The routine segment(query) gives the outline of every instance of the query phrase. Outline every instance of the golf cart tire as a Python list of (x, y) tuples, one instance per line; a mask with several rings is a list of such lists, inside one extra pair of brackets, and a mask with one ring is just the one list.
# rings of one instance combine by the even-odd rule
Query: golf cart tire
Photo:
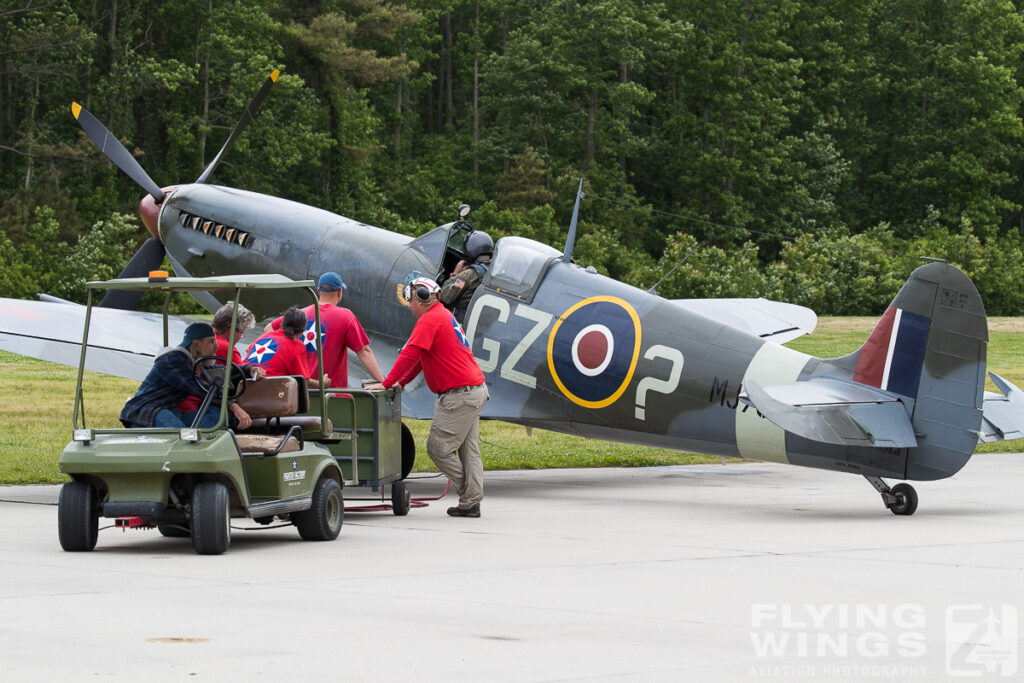
[(96, 545), (98, 534), (98, 517), (96, 492), (92, 485), (82, 481), (72, 481), (63, 485), (59, 494), (58, 509), (58, 526), (59, 540), (63, 550), (71, 552), (92, 551)]
[(334, 479), (327, 477), (322, 477), (317, 483), (312, 496), (312, 504), (310, 509), (292, 514), (292, 520), (303, 540), (312, 541), (327, 541), (336, 539), (343, 525), (344, 507), (342, 490), (340, 484)]
[(172, 538), (184, 538), (192, 536), (190, 532), (186, 527), (180, 525), (160, 524), (157, 527), (160, 534), (165, 537)]
[(194, 488), (191, 505), (191, 536), (194, 549), (199, 554), (223, 554), (230, 546), (230, 531), (229, 498), (226, 486), (219, 482), (199, 482)]

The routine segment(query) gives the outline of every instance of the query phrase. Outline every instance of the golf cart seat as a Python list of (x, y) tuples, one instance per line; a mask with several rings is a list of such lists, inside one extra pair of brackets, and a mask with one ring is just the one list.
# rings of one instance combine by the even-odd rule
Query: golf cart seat
[(252, 425), (245, 433), (279, 434), (286, 433), (293, 427), (298, 426), (304, 433), (319, 432), (321, 428), (321, 420), (319, 416), (295, 415), (309, 411), (309, 402), (306, 378), (299, 376), (275, 376), (256, 381), (246, 380), (247, 385), (245, 390), (236, 401), (252, 418)]
[(299, 451), (301, 446), (298, 440), (293, 436), (287, 435), (282, 445), (282, 437), (278, 435), (244, 433), (234, 435), (240, 452), (247, 455), (272, 455), (279, 452), (283, 453)]

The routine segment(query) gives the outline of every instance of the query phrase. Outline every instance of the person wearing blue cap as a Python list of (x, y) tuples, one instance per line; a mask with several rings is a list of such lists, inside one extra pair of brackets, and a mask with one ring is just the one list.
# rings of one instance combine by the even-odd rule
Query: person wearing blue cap
[[(212, 325), (204, 322), (195, 322), (186, 328), (182, 342), (178, 345), (164, 348), (157, 354), (153, 365), (134, 396), (126, 402), (119, 419), (128, 428), (165, 427), (178, 428), (192, 425), (199, 410), (184, 413), (174, 408), (189, 395), (202, 399), (203, 395), (195, 381), (193, 362), (199, 358), (214, 354), (216, 350), (216, 338)], [(211, 403), (198, 426), (205, 428), (213, 427), (219, 419), (219, 406)], [(246, 428), (252, 421), (240, 406), (233, 403), (228, 406), (241, 428)]]
[[(321, 322), (321, 338), (323, 343), (324, 375), (330, 378), (332, 387), (345, 387), (349, 385), (348, 361), (348, 349), (354, 351), (360, 362), (375, 381), (379, 382), (384, 378), (369, 344), (369, 339), (355, 315), (349, 310), (340, 306), (346, 285), (338, 273), (329, 271), (322, 274), (318, 281), (318, 300)], [(307, 361), (311, 380), (318, 377), (316, 337), (312, 332), (315, 321), (315, 308), (311, 305), (302, 309), (307, 319), (306, 330), (302, 338), (308, 354)], [(267, 333), (281, 328), (282, 318), (278, 318), (264, 328)]]

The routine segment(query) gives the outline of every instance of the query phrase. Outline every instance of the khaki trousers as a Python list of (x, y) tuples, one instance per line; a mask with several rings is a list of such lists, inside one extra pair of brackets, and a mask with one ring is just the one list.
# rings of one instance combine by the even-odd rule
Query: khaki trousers
[(485, 385), (467, 391), (442, 393), (436, 399), (434, 415), (427, 441), (427, 452), (432, 461), (453, 483), (459, 496), (459, 507), (465, 509), (481, 501), (483, 497), (483, 468), (479, 448), (479, 415), (490, 396)]

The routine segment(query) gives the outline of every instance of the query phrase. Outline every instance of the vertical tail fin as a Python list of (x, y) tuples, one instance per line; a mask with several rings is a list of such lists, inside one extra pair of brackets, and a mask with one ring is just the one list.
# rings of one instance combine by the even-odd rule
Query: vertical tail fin
[(863, 346), (853, 354), (835, 362), (837, 366), (852, 367), (853, 380), (903, 396), (912, 408), (912, 422), (919, 446), (909, 450), (905, 478), (924, 480), (943, 478), (955, 473), (967, 462), (977, 443), (982, 411), (988, 334), (986, 317), (979, 293), (969, 278), (954, 266), (944, 263), (930, 263), (915, 270), (899, 292)]

